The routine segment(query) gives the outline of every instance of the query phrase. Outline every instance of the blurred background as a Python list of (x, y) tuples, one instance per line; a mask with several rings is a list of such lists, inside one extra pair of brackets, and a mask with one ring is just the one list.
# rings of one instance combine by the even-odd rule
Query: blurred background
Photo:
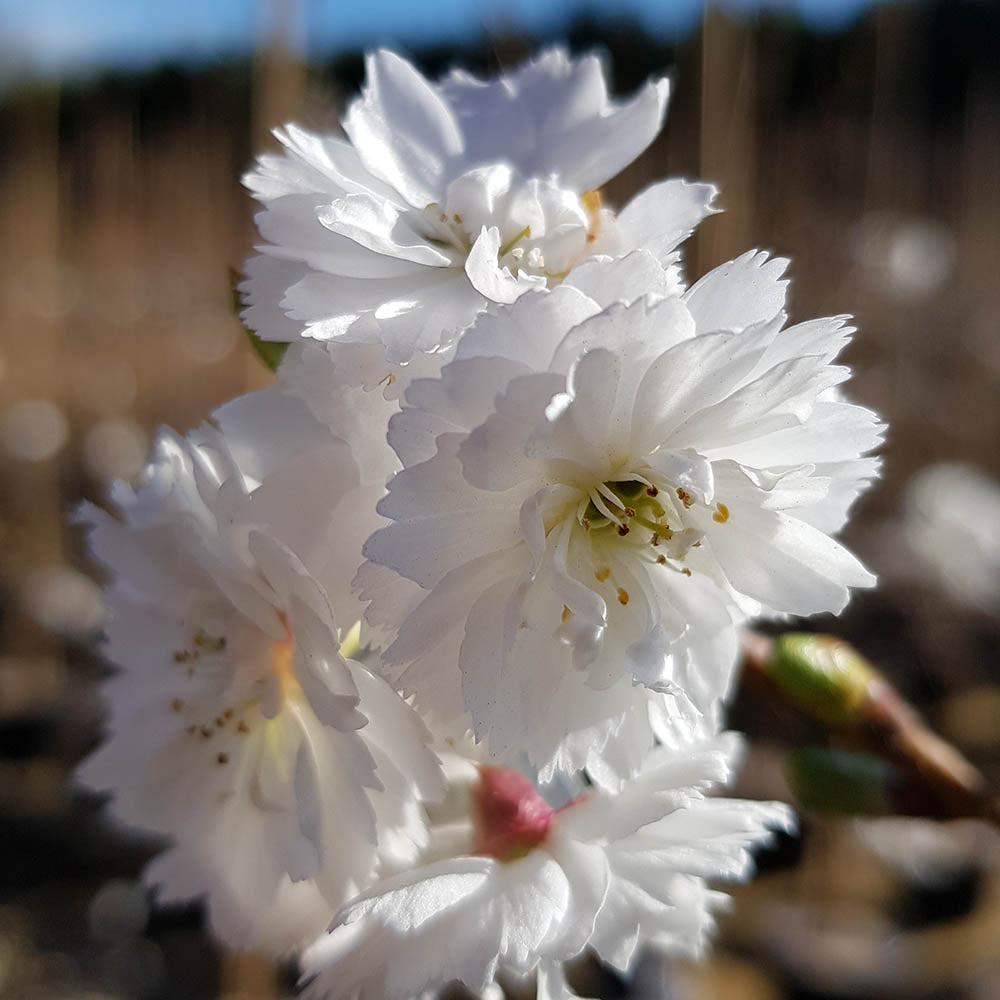
[[(225, 398), (270, 381), (233, 315), (231, 281), (253, 243), (252, 204), (238, 181), (274, 125), (293, 119), (319, 130), (335, 130), (344, 105), (362, 81), (362, 49), (384, 41), (409, 54), (432, 76), (456, 64), (483, 73), (514, 66), (545, 41), (604, 51), (616, 92), (627, 94), (652, 74), (672, 73), (675, 86), (666, 127), (654, 145), (604, 192), (614, 204), (667, 173), (716, 181), (726, 213), (708, 220), (686, 251), (691, 276), (754, 246), (792, 256), (792, 319), (851, 311), (862, 329), (847, 358), (857, 369), (849, 392), (890, 421), (883, 479), (860, 504), (847, 540), (880, 576), (879, 589), (856, 597), (845, 617), (803, 624), (847, 637), (879, 664), (932, 724), (1000, 785), (1000, 64), (1000, 5), (984, 0), (879, 4), (856, 0), (735, 0), (705, 9), (699, 1), (443, 0), (420, 6), (400, 0), (175, 0), (164, 5), (125, 0), (0, 0), (0, 848), (0, 997), (26, 999), (274, 998), (289, 990), (290, 973), (253, 958), (224, 956), (203, 933), (199, 909), (153, 910), (134, 880), (157, 845), (105, 824), (97, 801), (73, 788), (72, 768), (100, 737), (102, 666), (91, 648), (101, 621), (100, 592), (69, 514), (81, 498), (104, 500), (108, 479), (136, 477), (157, 424), (192, 428)], [(712, 959), (703, 964), (645, 962), (632, 986), (582, 970), (587, 995), (702, 998), (1000, 998), (1000, 839), (982, 823), (832, 818), (803, 810), (802, 834), (760, 857), (761, 878), (738, 891)], [(744, 691), (732, 718), (753, 740), (739, 794), (790, 799), (783, 766), (789, 748), (823, 739), (792, 715)]]

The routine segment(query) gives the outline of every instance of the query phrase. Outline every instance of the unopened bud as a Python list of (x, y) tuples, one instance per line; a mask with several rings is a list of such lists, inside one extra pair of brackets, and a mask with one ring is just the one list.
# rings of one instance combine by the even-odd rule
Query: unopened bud
[(766, 671), (789, 698), (805, 712), (829, 724), (842, 725), (863, 722), (870, 695), (869, 686), (876, 674), (867, 661), (848, 644), (831, 636), (802, 633), (785, 633), (775, 640), (773, 654)]
[(510, 768), (482, 765), (480, 769), (480, 783), (472, 792), (472, 807), (475, 829), (475, 853), (493, 857), (502, 862), (515, 861), (546, 839), (554, 810), (539, 794), (533, 783), (523, 775)]

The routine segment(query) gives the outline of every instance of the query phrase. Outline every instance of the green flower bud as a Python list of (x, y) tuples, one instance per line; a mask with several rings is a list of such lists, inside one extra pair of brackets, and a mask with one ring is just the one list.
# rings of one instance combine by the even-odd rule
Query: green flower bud
[(808, 714), (829, 724), (840, 725), (856, 724), (864, 720), (869, 698), (869, 686), (875, 674), (868, 662), (847, 643), (830, 636), (801, 633), (786, 633), (776, 639), (772, 658), (767, 667), (767, 673), (791, 701)]

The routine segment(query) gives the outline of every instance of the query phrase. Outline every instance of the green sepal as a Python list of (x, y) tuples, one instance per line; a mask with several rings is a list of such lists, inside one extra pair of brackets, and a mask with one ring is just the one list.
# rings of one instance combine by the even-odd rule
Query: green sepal
[(256, 355), (272, 372), (276, 371), (282, 360), (289, 345), (287, 342), (267, 341), (263, 340), (244, 326), (245, 331)]

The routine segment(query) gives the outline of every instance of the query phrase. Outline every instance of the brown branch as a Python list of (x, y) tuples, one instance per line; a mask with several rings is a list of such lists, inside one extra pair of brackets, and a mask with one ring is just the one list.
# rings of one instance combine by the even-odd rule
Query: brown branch
[(891, 787), (890, 806), (894, 813), (940, 819), (979, 818), (1000, 826), (1000, 798), (990, 789), (982, 773), (955, 748), (930, 729), (915, 710), (872, 665), (846, 643), (829, 636), (785, 634), (777, 639), (747, 630), (742, 635), (742, 662), (744, 683), (764, 693), (769, 699), (791, 705), (804, 715), (825, 725), (833, 744), (875, 756), (891, 764), (898, 778)]

